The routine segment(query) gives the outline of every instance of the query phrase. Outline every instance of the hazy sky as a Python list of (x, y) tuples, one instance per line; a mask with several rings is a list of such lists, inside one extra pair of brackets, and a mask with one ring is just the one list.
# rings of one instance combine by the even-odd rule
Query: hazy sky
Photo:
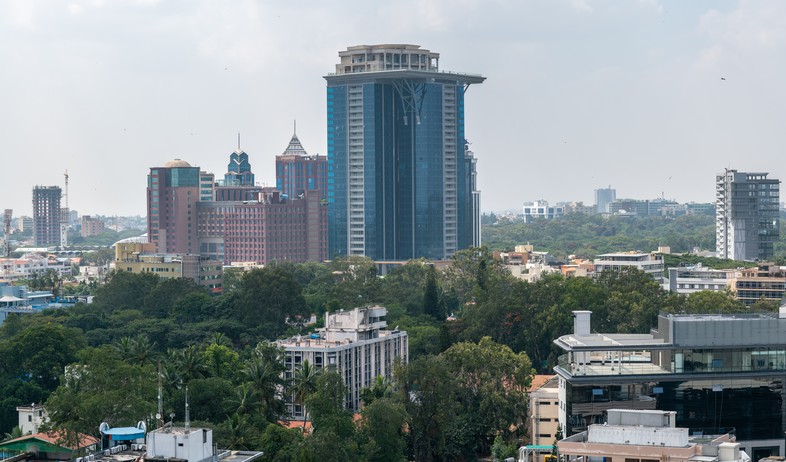
[(0, 208), (15, 208), (15, 215), (30, 214), (33, 185), (62, 185), (65, 170), (70, 174), (70, 207), (84, 214), (144, 215), (146, 178), (149, 168), (178, 157), (222, 177), (240, 132), (258, 182), (275, 183), (274, 157), (285, 149), (297, 118), (297, 133), (308, 153), (326, 153), (325, 74), (334, 70), (338, 51), (354, 44), (412, 43), (440, 53), (440, 69), (484, 74), (488, 80), (467, 90), (466, 134), (478, 159), (483, 211), (509, 209), (535, 199), (593, 201), (593, 189), (613, 185), (618, 197), (651, 198), (663, 195), (681, 201), (714, 201), (714, 174), (725, 168), (771, 172), (772, 177), (786, 179), (786, 1), (413, 0), (397, 1), (123, 1), (5, 0), (0, 3), (0, 152), (3, 157)]

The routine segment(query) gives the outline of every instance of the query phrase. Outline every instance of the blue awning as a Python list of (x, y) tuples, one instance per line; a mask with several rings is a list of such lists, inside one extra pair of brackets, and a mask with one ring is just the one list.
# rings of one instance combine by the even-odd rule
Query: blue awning
[(115, 428), (111, 428), (101, 433), (109, 436), (113, 440), (123, 441), (139, 439), (144, 437), (146, 433), (142, 429), (135, 427), (119, 427)]

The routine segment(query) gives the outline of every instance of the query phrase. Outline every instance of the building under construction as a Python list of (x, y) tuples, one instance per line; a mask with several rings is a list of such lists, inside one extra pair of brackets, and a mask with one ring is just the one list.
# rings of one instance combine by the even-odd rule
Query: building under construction
[(62, 189), (58, 186), (36, 186), (33, 190), (33, 197), (32, 201), (33, 211), (33, 230), (35, 246), (39, 247), (54, 246), (61, 246), (61, 205)]

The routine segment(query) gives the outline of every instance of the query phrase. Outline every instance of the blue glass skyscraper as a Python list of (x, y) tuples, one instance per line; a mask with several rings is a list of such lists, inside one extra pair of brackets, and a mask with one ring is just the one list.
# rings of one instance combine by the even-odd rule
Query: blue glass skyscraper
[(414, 45), (352, 46), (339, 54), (340, 60), (335, 73), (325, 76), (327, 83), (329, 256), (364, 255), (376, 260), (403, 260), (415, 258), (445, 259), (458, 250), (479, 244), (479, 193), (475, 185), (475, 163), (473, 155), (466, 147), (464, 128), (464, 94), (470, 84), (481, 83), (486, 79), (478, 75), (438, 72), (439, 55)]

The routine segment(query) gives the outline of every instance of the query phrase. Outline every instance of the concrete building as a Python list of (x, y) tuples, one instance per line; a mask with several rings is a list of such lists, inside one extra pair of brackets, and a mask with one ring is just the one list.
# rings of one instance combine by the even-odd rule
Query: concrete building
[(301, 198), (295, 199), (284, 198), (280, 192), (271, 188), (262, 188), (253, 196), (253, 200), (200, 202), (196, 208), (200, 254), (227, 264), (234, 262), (250, 262), (265, 264), (275, 261), (307, 262), (327, 260), (327, 206), (320, 200), (319, 191), (305, 191)]
[(688, 295), (692, 293), (706, 290), (711, 291), (735, 291), (737, 279), (742, 275), (741, 270), (737, 269), (712, 269), (699, 264), (685, 267), (673, 267), (669, 268), (668, 291)]
[(325, 76), (327, 83), (329, 256), (364, 255), (374, 260), (405, 260), (422, 257), (437, 260), (446, 259), (458, 250), (479, 245), (479, 192), (476, 188), (474, 154), (468, 149), (465, 134), (464, 97), (469, 86), (485, 81), (483, 76), (439, 71), (439, 54), (414, 45), (399, 44), (353, 46), (339, 53), (340, 61), (335, 67), (335, 72)]
[(775, 265), (769, 262), (762, 262), (754, 268), (749, 268), (740, 270), (740, 276), (736, 278), (735, 285), (736, 297), (748, 307), (760, 300), (782, 302), (786, 296), (786, 267)]
[(199, 167), (193, 167), (185, 161), (177, 159), (168, 162), (162, 167), (152, 167), (148, 176), (147, 198), (148, 240), (155, 244), (157, 253), (166, 253), (193, 254), (199, 251), (197, 238), (196, 205), (200, 196), (200, 172)]
[(60, 187), (56, 186), (36, 186), (33, 190), (32, 202), (33, 214), (33, 228), (34, 244), (36, 247), (61, 246), (61, 203), (62, 191)]
[(208, 288), (213, 294), (222, 292), (223, 272), (223, 261), (211, 260), (196, 254), (171, 254), (145, 253), (155, 244), (139, 243), (118, 243), (115, 247), (116, 256), (115, 263), (115, 270), (136, 273), (153, 273), (164, 279), (179, 278), (189, 278), (199, 285)]
[(298, 198), (307, 191), (319, 191), (320, 200), (327, 201), (328, 177), (328, 166), (327, 157), (323, 155), (308, 155), (295, 132), (284, 152), (276, 157), (275, 163), (276, 167), (276, 188), (289, 198)]
[(660, 315), (657, 327), (649, 334), (591, 333), (591, 311), (574, 311), (574, 332), (560, 337), (553, 342), (564, 352), (554, 370), (559, 377), (560, 420), (567, 436), (586, 431), (591, 424), (602, 423), (605, 413), (611, 409), (676, 411), (676, 426), (688, 428), (691, 433), (717, 434), (734, 427), (740, 446), (755, 459), (770, 455), (784, 455), (785, 405), (783, 379), (786, 372), (786, 305), (778, 314)]
[[(546, 446), (553, 445), (557, 435), (559, 423), (559, 382), (556, 376), (548, 376), (536, 375), (533, 379), (533, 386), (529, 392), (530, 436), (531, 445), (538, 446)], [(541, 456), (539, 460), (544, 460)]]
[(607, 213), (611, 213), (610, 207), (611, 203), (616, 200), (616, 190), (610, 186), (607, 188), (599, 188), (594, 191), (596, 212), (600, 214)]
[(664, 267), (662, 255), (655, 253), (627, 252), (611, 253), (598, 255), (596, 259), (594, 259), (595, 273), (598, 274), (606, 270), (620, 270), (626, 267), (632, 267), (642, 271), (660, 283), (664, 276)]
[(675, 426), (675, 411), (634, 411), (623, 409), (608, 409), (606, 422), (589, 425), (588, 430), (561, 440), (557, 444), (559, 454), (568, 462), (602, 461), (613, 462), (642, 462), (659, 461), (682, 462), (750, 462), (750, 458), (735, 440), (733, 433), (689, 435), (689, 429)]
[(650, 200), (626, 199), (615, 199), (609, 206), (609, 213), (616, 215), (624, 215), (640, 217), (653, 216), (667, 216), (677, 214), (674, 209), (680, 205), (675, 201), (658, 198)]
[(81, 228), (80, 235), (83, 237), (88, 237), (97, 235), (101, 233), (105, 230), (105, 225), (103, 221), (93, 217), (89, 215), (83, 215), (81, 221)]
[[(379, 306), (368, 306), (332, 313), (326, 313), (326, 327), (309, 337), (298, 337), (276, 341), (277, 346), (285, 350), (285, 379), (289, 384), (293, 379), (296, 372), (305, 361), (318, 368), (332, 369), (341, 374), (348, 391), (345, 403), (347, 408), (356, 411), (360, 409), (360, 389), (371, 387), (376, 377), (392, 378), (395, 361), (408, 362), (408, 340), (407, 331), (387, 330), (386, 308)], [(288, 413), (294, 418), (303, 417), (303, 407), (292, 395), (289, 400)]]
[(549, 206), (548, 202), (544, 200), (538, 200), (540, 201), (526, 202), (523, 206), (523, 215), (525, 223), (530, 222), (536, 219), (553, 219), (564, 215), (564, 208), (560, 206)]
[(38, 433), (41, 426), (48, 421), (48, 416), (43, 406), (39, 404), (32, 403), (30, 406), (19, 406), (15, 408), (18, 413), (18, 427), (20, 428), (23, 435), (33, 434)]
[(757, 260), (765, 261), (773, 257), (773, 244), (779, 240), (779, 180), (768, 178), (768, 173), (759, 172), (753, 173), (738, 172), (734, 170), (727, 169), (716, 177), (716, 251), (719, 258), (750, 261)]

